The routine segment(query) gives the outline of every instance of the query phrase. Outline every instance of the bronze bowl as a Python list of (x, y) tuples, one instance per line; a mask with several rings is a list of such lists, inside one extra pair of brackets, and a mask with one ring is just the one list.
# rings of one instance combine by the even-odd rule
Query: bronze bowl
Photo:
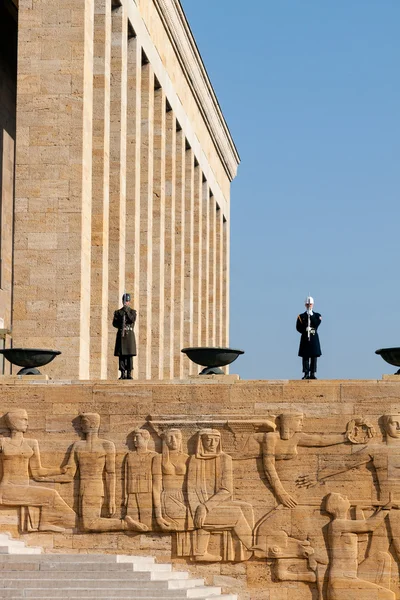
[(197, 364), (205, 367), (200, 373), (200, 375), (211, 374), (225, 374), (220, 367), (226, 366), (236, 360), (239, 355), (244, 354), (244, 350), (216, 347), (189, 347), (181, 350), (182, 353), (186, 354), (191, 361)]
[[(385, 348), (376, 350), (375, 353), (379, 355), (388, 363), (395, 366), (400, 367), (400, 347), (394, 347), (392, 348)], [(394, 374), (400, 375), (400, 369)]]
[(14, 365), (24, 367), (16, 375), (34, 375), (41, 374), (37, 367), (43, 366), (51, 362), (57, 355), (61, 354), (61, 351), (45, 349), (19, 348), (9, 348), (0, 350), (0, 354), (3, 354), (8, 361)]

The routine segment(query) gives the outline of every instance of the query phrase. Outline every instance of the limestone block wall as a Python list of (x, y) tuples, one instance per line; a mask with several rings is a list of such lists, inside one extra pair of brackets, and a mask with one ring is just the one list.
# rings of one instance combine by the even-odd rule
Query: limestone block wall
[(16, 202), (25, 209), (15, 213), (14, 346), (49, 347), (63, 351), (60, 359), (49, 366), (48, 373), (56, 378), (103, 379), (117, 377), (117, 362), (113, 357), (115, 331), (111, 325), (113, 312), (120, 306), (123, 291), (130, 291), (138, 314), (136, 329), (139, 349), (133, 376), (140, 379), (182, 378), (196, 371), (180, 354), (182, 346), (227, 345), (229, 324), (229, 217), (230, 183), (235, 176), (239, 158), (180, 5), (176, 0), (156, 0), (136, 3), (132, 0), (24, 0), (19, 3), (18, 114), (17, 139)]
[(194, 378), (177, 383), (131, 382), (13, 383), (1, 385), (1, 432), (0, 530), (19, 535), (30, 545), (43, 545), (47, 552), (90, 552), (146, 554), (187, 567), (192, 573), (239, 595), (240, 600), (333, 600), (395, 599), (400, 597), (398, 571), (400, 561), (398, 517), (400, 488), (398, 469), (400, 434), (400, 384), (396, 381), (242, 381)]

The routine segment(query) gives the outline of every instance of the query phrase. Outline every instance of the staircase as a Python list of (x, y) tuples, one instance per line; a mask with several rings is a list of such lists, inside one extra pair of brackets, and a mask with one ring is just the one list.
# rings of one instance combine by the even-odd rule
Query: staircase
[(186, 571), (173, 571), (171, 564), (156, 564), (153, 557), (118, 555), (72, 554), (41, 554), (41, 548), (27, 547), (24, 542), (12, 539), (8, 534), (0, 534), (0, 598), (6, 600), (19, 600), (23, 599), (40, 600), (58, 599), (69, 600), (113, 600), (118, 599), (153, 600), (170, 599), (237, 600), (237, 596), (232, 594), (222, 595), (220, 587), (206, 586), (203, 579), (191, 579)]

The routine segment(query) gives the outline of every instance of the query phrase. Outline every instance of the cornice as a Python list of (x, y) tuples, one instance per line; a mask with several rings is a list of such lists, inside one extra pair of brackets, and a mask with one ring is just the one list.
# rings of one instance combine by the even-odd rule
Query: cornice
[(159, 13), (184, 72), (198, 105), (230, 180), (234, 179), (240, 159), (238, 153), (209, 78), (189, 25), (179, 0), (153, 0)]

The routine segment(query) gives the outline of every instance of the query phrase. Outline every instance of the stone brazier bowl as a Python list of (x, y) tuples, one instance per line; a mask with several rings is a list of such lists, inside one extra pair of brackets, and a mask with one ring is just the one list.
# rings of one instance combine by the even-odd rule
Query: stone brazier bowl
[(16, 375), (34, 375), (41, 374), (37, 367), (45, 365), (51, 362), (57, 355), (61, 354), (61, 351), (45, 349), (19, 348), (9, 348), (0, 350), (0, 354), (3, 354), (8, 361), (14, 365), (24, 367)]
[(236, 349), (215, 347), (191, 347), (182, 349), (181, 352), (187, 355), (192, 362), (205, 367), (200, 373), (200, 375), (211, 374), (225, 374), (220, 367), (226, 366), (236, 360), (239, 355), (244, 354), (244, 351)]
[[(385, 348), (376, 350), (375, 353), (379, 355), (388, 363), (395, 366), (400, 367), (400, 347), (395, 347), (393, 348)], [(400, 369), (394, 374), (400, 375)]]

